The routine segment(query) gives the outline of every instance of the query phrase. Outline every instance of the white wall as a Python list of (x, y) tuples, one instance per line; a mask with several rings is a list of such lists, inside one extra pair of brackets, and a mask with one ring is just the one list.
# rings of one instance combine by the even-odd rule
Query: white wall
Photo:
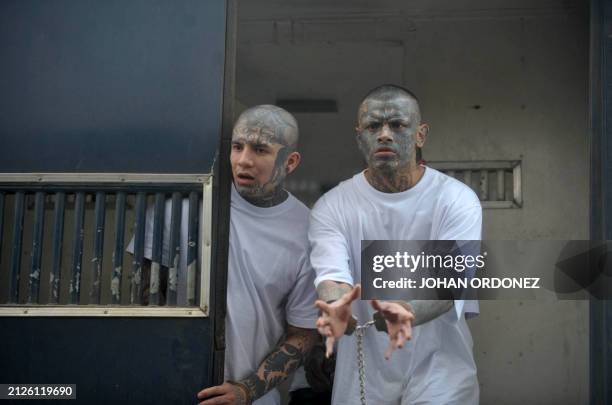
[[(296, 115), (301, 129), (303, 163), (294, 177), (334, 184), (363, 168), (354, 139), (355, 112), (360, 98), (370, 88), (383, 83), (399, 83), (415, 91), (421, 100), (424, 118), (431, 124), (430, 137), (424, 151), (427, 160), (523, 160), (523, 209), (484, 210), (484, 239), (588, 239), (588, 166), (587, 97), (588, 23), (584, 7), (580, 2), (556, 1), (522, 2), (513, 1), (455, 2), (449, 0), (430, 2), (376, 2), (377, 10), (368, 9), (368, 2), (341, 2), (335, 8), (323, 2), (249, 2), (240, 10), (239, 41), (237, 60), (237, 96), (246, 105), (275, 102), (277, 98), (332, 98), (338, 101), (338, 113)], [(471, 322), (484, 404), (548, 403), (563, 404), (587, 403), (588, 396), (588, 302), (558, 301), (546, 294), (533, 301), (481, 302), (481, 316)]]

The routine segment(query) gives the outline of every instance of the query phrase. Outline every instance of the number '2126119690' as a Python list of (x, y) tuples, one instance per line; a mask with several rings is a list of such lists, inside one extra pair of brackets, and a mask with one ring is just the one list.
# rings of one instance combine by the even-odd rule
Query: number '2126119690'
[(76, 399), (76, 384), (0, 384), (0, 399)]

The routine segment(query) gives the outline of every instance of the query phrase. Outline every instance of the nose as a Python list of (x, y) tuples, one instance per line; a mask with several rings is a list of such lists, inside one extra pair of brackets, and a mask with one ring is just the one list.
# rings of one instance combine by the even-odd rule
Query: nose
[(385, 123), (382, 127), (377, 137), (377, 141), (380, 143), (388, 143), (393, 142), (392, 132), (389, 127), (389, 125)]
[(239, 154), (237, 161), (237, 164), (242, 167), (252, 167), (253, 165), (252, 153), (250, 152), (249, 148), (244, 148)]

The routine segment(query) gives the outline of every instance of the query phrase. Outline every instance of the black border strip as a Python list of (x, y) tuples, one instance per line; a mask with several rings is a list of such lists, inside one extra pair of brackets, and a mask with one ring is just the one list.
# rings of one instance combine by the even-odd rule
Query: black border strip
[(227, 272), (229, 244), (229, 235), (231, 170), (229, 160), (234, 109), (235, 91), (235, 71), (237, 24), (237, 0), (226, 0), (226, 21), (223, 99), (221, 137), (219, 145), (219, 149), (214, 169), (213, 196), (213, 235), (212, 242), (213, 262), (211, 268), (211, 310), (213, 325), (213, 338), (212, 385), (220, 385), (224, 379), (225, 321), (226, 312)]

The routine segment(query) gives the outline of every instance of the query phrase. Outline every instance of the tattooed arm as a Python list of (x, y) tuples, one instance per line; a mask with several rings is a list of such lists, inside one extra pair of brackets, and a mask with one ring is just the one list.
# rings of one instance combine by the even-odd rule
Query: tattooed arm
[(454, 300), (412, 300), (408, 302), (414, 315), (414, 319), (412, 322), (412, 326), (417, 326), (430, 321), (444, 314), (454, 307)]
[(256, 400), (288, 378), (290, 374), (303, 364), (305, 358), (316, 342), (316, 331), (313, 329), (308, 329), (300, 328), (289, 325), (286, 339), (279, 344), (263, 361), (256, 372), (236, 383), (240, 386), (242, 386), (247, 390), (251, 401)]
[(227, 404), (247, 405), (259, 398), (285, 380), (294, 371), (303, 364), (305, 358), (316, 342), (317, 337), (315, 329), (300, 328), (289, 325), (286, 338), (273, 350), (268, 354), (255, 372), (244, 379), (239, 381), (226, 381), (222, 385), (205, 389), (199, 392), (197, 396), (200, 399), (206, 399), (199, 405)]
[(323, 280), (317, 287), (317, 292), (320, 300), (329, 303), (336, 300), (340, 299), (343, 295), (352, 290), (352, 286), (348, 284), (329, 280)]

